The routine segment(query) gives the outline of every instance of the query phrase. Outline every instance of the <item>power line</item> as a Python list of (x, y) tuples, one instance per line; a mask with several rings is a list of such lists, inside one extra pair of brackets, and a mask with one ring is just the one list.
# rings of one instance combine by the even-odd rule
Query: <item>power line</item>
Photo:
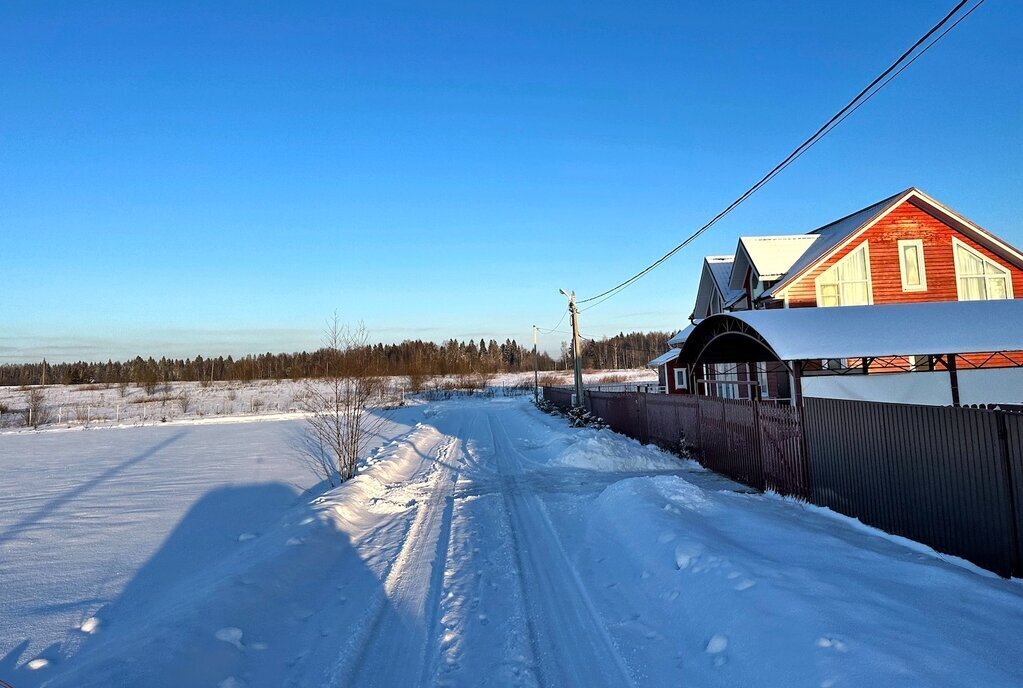
[(546, 329), (537, 327), (537, 331), (543, 334), (547, 334), (557, 332), (557, 328), (563, 323), (568, 312), (567, 310), (563, 312), (562, 317), (554, 327)]
[(901, 64), (933, 35), (943, 27), (970, 0), (960, 0), (946, 15), (887, 68), (872, 81), (812, 135), (793, 150), (787, 157), (703, 226), (654, 262), (628, 279), (605, 291), (585, 299), (579, 299), (577, 303), (596, 302), (580, 311), (588, 310), (610, 298), (640, 279), (670, 258), (710, 228), (742, 203), (798, 158), (886, 85), (985, 1), (980, 1), (905, 65)]

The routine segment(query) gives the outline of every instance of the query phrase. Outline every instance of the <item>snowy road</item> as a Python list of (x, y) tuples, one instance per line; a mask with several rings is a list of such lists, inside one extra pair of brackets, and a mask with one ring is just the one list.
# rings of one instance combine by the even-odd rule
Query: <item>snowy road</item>
[[(468, 399), (399, 410), (358, 478), (332, 491), (299, 495), (293, 465), (271, 459), (286, 454), (300, 423), (275, 423), (0, 437), (0, 468), (18, 484), (3, 485), (10, 508), (0, 514), (0, 677), (18, 686), (554, 686), (1011, 686), (1023, 683), (1017, 646), (1023, 627), (1023, 588), (812, 507), (747, 491), (692, 464), (605, 431), (576, 430), (520, 401)], [(62, 473), (76, 449), (94, 465), (77, 481)], [(31, 496), (49, 483), (53, 496)], [(216, 472), (227, 462), (231, 479)], [(106, 570), (96, 558), (117, 561)], [(46, 572), (62, 565), (64, 577)]]

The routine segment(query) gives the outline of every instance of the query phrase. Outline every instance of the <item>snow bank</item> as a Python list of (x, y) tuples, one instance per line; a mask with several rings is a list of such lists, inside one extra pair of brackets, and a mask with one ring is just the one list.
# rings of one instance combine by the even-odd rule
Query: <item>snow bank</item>
[(681, 460), (652, 446), (646, 446), (608, 430), (579, 429), (577, 437), (563, 438), (559, 442), (564, 447), (547, 462), (551, 466), (570, 467), (609, 472), (633, 472), (677, 470), (681, 467)]
[(578, 565), (619, 646), (638, 648), (633, 664), (652, 677), (682, 676), (690, 685), (825, 686), (897, 685), (930, 686), (1023, 686), (1023, 665), (1018, 660), (1018, 631), (1023, 628), (1023, 586), (949, 564), (934, 552), (907, 546), (877, 531), (833, 517), (795, 501), (732, 491), (738, 486), (711, 473), (627, 479), (605, 488), (586, 512), (577, 548)]

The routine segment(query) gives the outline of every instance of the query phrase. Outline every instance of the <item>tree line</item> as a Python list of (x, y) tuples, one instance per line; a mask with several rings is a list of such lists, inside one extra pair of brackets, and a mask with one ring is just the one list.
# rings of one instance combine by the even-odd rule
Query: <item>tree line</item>
[[(311, 352), (271, 353), (233, 357), (205, 358), (201, 356), (186, 359), (137, 357), (127, 361), (0, 364), (0, 385), (75, 384), (126, 383), (143, 386), (174, 381), (247, 381), (261, 379), (298, 379), (322, 377), (328, 373), (331, 357), (326, 348)], [(488, 374), (533, 370), (533, 350), (511, 338), (500, 344), (497, 340), (461, 341), (451, 339), (442, 343), (408, 340), (394, 344), (379, 343), (362, 347), (359, 353), (368, 362), (367, 369), (375, 375), (457, 375), (473, 373)], [(672, 335), (665, 332), (633, 332), (596, 341), (583, 340), (583, 364), (587, 369), (638, 368), (665, 350), (664, 341)], [(541, 350), (535, 358), (541, 372), (571, 367), (571, 350), (568, 342), (563, 342), (558, 359)]]

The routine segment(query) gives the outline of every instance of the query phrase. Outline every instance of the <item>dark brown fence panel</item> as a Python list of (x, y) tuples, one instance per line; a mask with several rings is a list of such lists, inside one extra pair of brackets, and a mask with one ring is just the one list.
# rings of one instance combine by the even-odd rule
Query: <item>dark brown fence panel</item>
[(1018, 544), (1015, 540), (1012, 509), (1008, 497), (1011, 488), (1004, 440), (999, 437), (1000, 413), (973, 409), (806, 398), (804, 420), (813, 501), (888, 531), (923, 542), (940, 551), (960, 556), (1006, 576), (1011, 574)]
[(731, 474), (740, 482), (759, 489), (764, 489), (763, 468), (760, 450), (759, 429), (757, 421), (757, 402), (748, 400), (726, 400), (726, 429), (728, 433), (730, 460), (735, 469)]
[(763, 483), (755, 414), (752, 400), (730, 400), (708, 397), (697, 397), (700, 426), (698, 452), (702, 463), (709, 468), (758, 489), (762, 489)]
[(638, 405), (638, 399), (639, 393), (631, 392), (604, 392), (586, 391), (589, 411), (606, 421), (613, 431), (638, 439), (642, 439), (642, 433)]
[(673, 395), (651, 393), (642, 395), (646, 417), (646, 429), (648, 441), (663, 448), (671, 450), (679, 450), (686, 444), (692, 444), (691, 433), (696, 421), (696, 402), (693, 397), (686, 395)]
[(563, 411), (568, 411), (571, 407), (571, 402), (573, 394), (569, 388), (565, 388), (546, 386), (543, 389), (543, 398), (556, 406)]
[(1009, 496), (1011, 503), (1015, 524), (1014, 534), (1016, 542), (1016, 547), (1014, 565), (1014, 575), (1023, 577), (1023, 413), (1003, 413), (1005, 432), (1004, 436), (1006, 455), (1008, 461), (1007, 468), (1010, 473), (1009, 485), (1011, 489)]
[(806, 499), (810, 499), (810, 490), (804, 452), (800, 413), (798, 408), (766, 402), (758, 404), (756, 408), (759, 415), (760, 441), (760, 451), (763, 468), (763, 479), (765, 487), (772, 489), (779, 493)]

